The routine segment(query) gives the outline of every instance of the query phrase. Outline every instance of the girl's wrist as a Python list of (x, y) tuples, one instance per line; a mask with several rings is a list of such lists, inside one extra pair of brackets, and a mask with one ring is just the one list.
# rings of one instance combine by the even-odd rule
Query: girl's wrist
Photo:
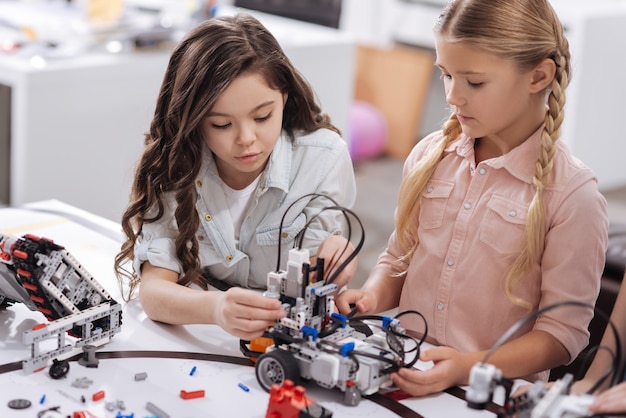
[(205, 312), (205, 323), (210, 324), (218, 324), (218, 314), (217, 310), (221, 308), (218, 307), (221, 305), (220, 300), (223, 296), (223, 292), (214, 290), (209, 290), (204, 292), (206, 296), (203, 304)]

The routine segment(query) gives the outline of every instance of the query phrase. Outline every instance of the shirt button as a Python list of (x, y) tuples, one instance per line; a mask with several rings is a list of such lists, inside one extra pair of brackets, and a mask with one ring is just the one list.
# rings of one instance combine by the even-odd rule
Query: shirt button
[(433, 187), (428, 187), (427, 189), (427, 193), (432, 193), (434, 189)]
[(447, 261), (447, 265), (449, 266), (453, 266), (454, 264), (454, 260), (452, 259), (448, 259)]
[(226, 261), (230, 262), (231, 261), (233, 260), (233, 256), (232, 255), (228, 255), (227, 257), (226, 255)]
[(197, 184), (197, 187), (201, 188), (203, 184), (202, 181), (198, 180), (196, 184)]
[(463, 205), (464, 209), (471, 209), (472, 206), (471, 203), (466, 203)]
[(212, 220), (212, 216), (210, 214), (206, 214), (205, 216), (205, 220), (207, 221), (211, 221)]
[(479, 174), (483, 175), (486, 174), (486, 169), (484, 168), (480, 168), (479, 170)]
[(509, 211), (508, 215), (511, 217), (515, 217), (517, 214), (518, 213), (514, 210), (510, 210), (512, 211)]
[(202, 235), (200, 235), (197, 237), (199, 241), (203, 241), (204, 240), (204, 236)]
[(440, 311), (442, 311), (444, 308), (444, 304), (442, 303), (438, 303), (437, 305), (437, 309)]
[(282, 232), (281, 237), (285, 239), (288, 238), (288, 233), (286, 232)]

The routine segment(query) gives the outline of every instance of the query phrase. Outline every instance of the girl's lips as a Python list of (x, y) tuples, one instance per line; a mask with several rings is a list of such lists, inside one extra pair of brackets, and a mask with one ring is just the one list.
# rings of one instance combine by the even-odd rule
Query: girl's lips
[(238, 160), (245, 163), (252, 162), (258, 159), (261, 154), (260, 153), (257, 153), (253, 154), (248, 154), (242, 155), (235, 157)]
[(467, 122), (473, 119), (473, 118), (459, 114), (456, 114), (457, 118), (459, 121), (460, 122)]

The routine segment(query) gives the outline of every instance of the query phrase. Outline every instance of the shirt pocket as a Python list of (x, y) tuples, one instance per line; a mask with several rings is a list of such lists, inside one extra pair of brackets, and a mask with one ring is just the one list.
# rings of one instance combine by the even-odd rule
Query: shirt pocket
[(430, 179), (422, 193), (422, 198), (419, 216), (420, 227), (426, 229), (432, 229), (441, 227), (443, 220), (445, 211), (452, 191), (454, 187), (454, 183), (450, 181)]
[(509, 254), (518, 253), (522, 250), (524, 243), (528, 205), (497, 195), (493, 195), (487, 204), (487, 210), (483, 219), (480, 231), (480, 240), (499, 254)]
[(280, 223), (273, 225), (265, 225), (257, 228), (256, 237), (257, 244), (261, 246), (268, 245), (278, 245), (280, 239), (281, 248), (284, 248), (293, 242), (305, 225), (306, 221), (306, 216), (301, 212), (290, 224), (283, 224), (282, 229), (280, 227)]

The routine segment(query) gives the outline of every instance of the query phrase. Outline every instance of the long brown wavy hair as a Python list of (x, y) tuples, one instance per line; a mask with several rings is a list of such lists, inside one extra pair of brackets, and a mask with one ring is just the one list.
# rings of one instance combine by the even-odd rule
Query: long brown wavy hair
[[(445, 7), (434, 28), (436, 34), (462, 44), (467, 44), (516, 64), (521, 71), (530, 70), (547, 58), (556, 63), (556, 74), (549, 88), (545, 126), (541, 138), (541, 150), (535, 165), (533, 182), (536, 192), (529, 208), (526, 229), (526, 243), (521, 253), (512, 266), (505, 280), (506, 293), (512, 301), (522, 306), (529, 307), (528, 303), (513, 295), (512, 289), (531, 268), (543, 252), (545, 233), (545, 216), (543, 200), (543, 192), (549, 181), (549, 177), (564, 115), (565, 89), (569, 82), (571, 72), (569, 46), (559, 19), (547, 0), (453, 0)], [(416, 216), (420, 209), (420, 197), (427, 182), (432, 175), (448, 144), (459, 138), (462, 131), (457, 116), (453, 112), (443, 127), (443, 138), (403, 180), (399, 194), (397, 224), (398, 237), (402, 246), (407, 249), (406, 260), (411, 258), (419, 244)]]
[(126, 239), (115, 259), (114, 268), (121, 287), (127, 279), (129, 285), (125, 300), (131, 299), (139, 283), (137, 272), (126, 266), (134, 257), (134, 246), (144, 224), (156, 221), (162, 217), (164, 212), (163, 195), (173, 191), (176, 201), (175, 218), (179, 233), (175, 241), (176, 253), (183, 270), (178, 282), (182, 285), (194, 283), (206, 289), (206, 283), (201, 279), (196, 234), (199, 227), (199, 218), (195, 208), (196, 196), (194, 182), (200, 171), (204, 141), (201, 132), (201, 123), (216, 101), (233, 80), (245, 72), (254, 71), (261, 73), (270, 86), (288, 95), (283, 114), (282, 128), (292, 139), (295, 132), (312, 132), (323, 127), (339, 132), (319, 106), (311, 86), (292, 64), (272, 34), (254, 17), (244, 14), (209, 19), (191, 30), (180, 42), (172, 53), (160, 90), (149, 131), (145, 135), (145, 148), (139, 161), (132, 187), (129, 204), (122, 217), (121, 223)]

